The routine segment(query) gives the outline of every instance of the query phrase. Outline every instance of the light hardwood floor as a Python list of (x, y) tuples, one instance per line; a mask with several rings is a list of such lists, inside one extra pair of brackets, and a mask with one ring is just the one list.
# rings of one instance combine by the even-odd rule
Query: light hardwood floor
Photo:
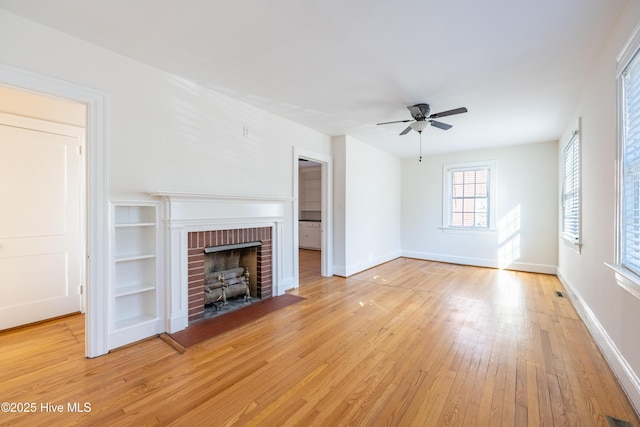
[[(636, 415), (568, 299), (558, 298), (554, 292), (563, 288), (554, 276), (451, 265), (401, 258), (348, 278), (319, 278), (319, 267), (307, 260), (319, 252), (299, 257), (309, 266), (301, 265), (302, 286), (293, 292), (308, 299), (272, 313), (253, 324), (229, 332), (179, 353), (159, 338), (153, 338), (94, 359), (83, 358), (83, 316), (61, 319), (32, 327), (0, 333), (0, 402), (36, 403), (38, 412), (23, 414), (0, 413), (0, 424), (34, 425), (176, 425), (337, 426), (342, 425), (449, 426), (606, 426), (605, 414), (640, 425)], [(90, 403), (90, 412), (69, 414), (68, 405)], [(41, 405), (63, 405), (63, 413), (43, 412)]]

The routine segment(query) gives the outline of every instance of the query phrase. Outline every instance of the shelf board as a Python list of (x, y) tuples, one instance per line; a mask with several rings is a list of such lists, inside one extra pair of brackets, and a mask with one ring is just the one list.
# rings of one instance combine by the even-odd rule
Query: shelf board
[(115, 298), (145, 292), (152, 291), (156, 289), (155, 285), (149, 284), (142, 284), (140, 285), (136, 285), (118, 288), (116, 289), (115, 294)]
[(147, 314), (134, 317), (117, 321), (115, 326), (116, 330), (119, 330), (135, 326), (138, 326), (144, 323), (150, 322), (156, 320), (156, 316), (149, 315)]
[(115, 261), (116, 263), (121, 262), (134, 261), (138, 260), (151, 259), (156, 257), (156, 255), (154, 254), (131, 254), (127, 255), (121, 255), (116, 257)]
[(154, 222), (150, 222), (138, 223), (133, 222), (131, 223), (116, 223), (115, 226), (116, 228), (133, 227), (154, 227), (156, 224)]

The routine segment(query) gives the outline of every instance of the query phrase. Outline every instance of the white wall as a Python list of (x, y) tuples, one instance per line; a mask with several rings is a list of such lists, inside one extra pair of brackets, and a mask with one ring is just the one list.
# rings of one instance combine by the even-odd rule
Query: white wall
[[(495, 149), (453, 153), (423, 157), (422, 163), (415, 158), (402, 160), (402, 247), (404, 256), (448, 262), (555, 274), (557, 266), (557, 211), (558, 207), (557, 170), (557, 142), (548, 142)], [(446, 164), (486, 161), (496, 161), (496, 213), (496, 229), (489, 231), (455, 230), (443, 230), (443, 169)]]
[[(214, 91), (9, 13), (0, 10), (0, 63), (93, 89), (108, 95), (109, 196), (113, 200), (149, 199), (148, 192), (160, 191), (287, 198), (289, 207), (285, 217), (283, 275), (287, 282), (294, 283), (293, 244), (293, 176), (297, 171), (292, 164), (293, 146), (328, 155), (332, 149), (329, 137), (232, 99)], [(244, 127), (248, 128), (248, 136), (243, 136)]]
[[(0, 11), (0, 62), (102, 91), (110, 97), (110, 192), (113, 197), (139, 197), (148, 191), (159, 190), (292, 197), (291, 179), (292, 175), (291, 155), (293, 145), (329, 154), (331, 138), (247, 105), (208, 89), (6, 12)], [(249, 136), (243, 137), (243, 126), (249, 127)]]
[(636, 328), (640, 323), (640, 301), (615, 284), (614, 272), (603, 264), (613, 263), (615, 255), (615, 182), (616, 144), (616, 59), (634, 28), (640, 20), (640, 3), (630, 1), (592, 73), (574, 116), (569, 123), (559, 145), (560, 152), (567, 142), (578, 118), (582, 116), (582, 249), (580, 253), (571, 245), (559, 240), (559, 276), (571, 292), (573, 301), (615, 371), (637, 410), (640, 410), (640, 382), (637, 377), (640, 372), (640, 342)]
[(349, 276), (400, 256), (400, 207), (401, 203), (400, 160), (349, 136), (334, 137), (334, 255), (335, 275)]

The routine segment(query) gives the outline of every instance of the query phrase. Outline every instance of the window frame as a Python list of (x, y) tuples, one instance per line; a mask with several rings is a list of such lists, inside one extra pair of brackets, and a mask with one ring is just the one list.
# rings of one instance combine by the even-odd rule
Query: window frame
[[(443, 165), (443, 203), (442, 226), (442, 230), (479, 231), (495, 231), (495, 203), (496, 165), (495, 160), (486, 161), (457, 163)], [(457, 226), (451, 225), (451, 221), (453, 205), (453, 185), (452, 181), (454, 172), (463, 172), (472, 170), (487, 170), (487, 217), (486, 226)]]
[[(623, 160), (625, 152), (625, 125), (624, 116), (625, 112), (624, 85), (624, 74), (635, 59), (640, 56), (640, 25), (638, 25), (618, 56), (616, 62), (617, 125), (616, 146), (615, 183), (616, 192), (615, 203), (616, 218), (615, 225), (615, 247), (614, 260), (612, 264), (606, 262), (604, 263), (614, 271), (617, 285), (624, 289), (635, 298), (640, 299), (640, 275), (635, 271), (627, 267), (623, 260), (623, 214), (624, 182), (624, 167)], [(640, 67), (640, 61), (635, 65)]]
[[(578, 128), (571, 135), (569, 140), (563, 149), (562, 154), (562, 178), (561, 201), (562, 212), (561, 221), (561, 237), (568, 242), (576, 246), (580, 251), (582, 235), (582, 165), (581, 118), (578, 121)], [(568, 205), (567, 200), (573, 200), (577, 206), (571, 210), (575, 210), (575, 223), (569, 228), (575, 228), (575, 234), (567, 229)], [(569, 180), (576, 188), (568, 189)], [(567, 172), (567, 164), (569, 160), (571, 170)]]

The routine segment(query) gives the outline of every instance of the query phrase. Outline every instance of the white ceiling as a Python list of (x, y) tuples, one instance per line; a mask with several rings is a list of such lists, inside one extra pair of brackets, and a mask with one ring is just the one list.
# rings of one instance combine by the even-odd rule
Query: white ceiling
[(439, 119), (455, 126), (447, 131), (429, 127), (423, 134), (424, 153), (430, 153), (558, 140), (577, 104), (583, 83), (628, 0), (363, 0), (180, 0), (112, 0), (99, 2), (82, 0), (0, 0), (1, 8), (207, 86), (235, 98), (330, 135), (347, 134), (401, 157), (417, 156), (418, 133), (398, 136), (407, 124), (376, 126), (377, 122), (411, 118), (406, 106), (422, 102), (431, 104), (432, 113), (465, 106), (469, 113)]

